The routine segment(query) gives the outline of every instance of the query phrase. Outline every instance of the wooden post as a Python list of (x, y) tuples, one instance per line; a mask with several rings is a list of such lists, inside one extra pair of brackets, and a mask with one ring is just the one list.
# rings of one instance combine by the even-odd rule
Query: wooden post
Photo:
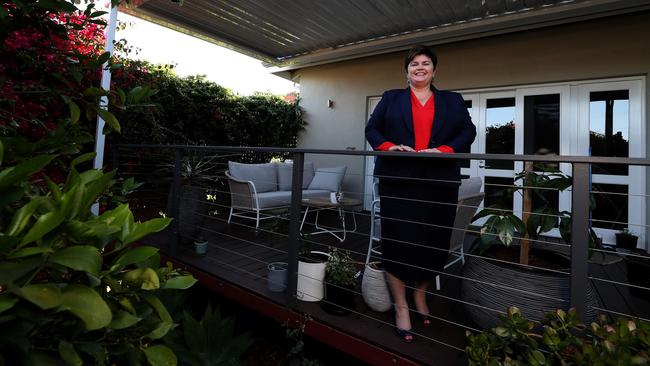
[[(522, 221), (526, 224), (528, 220), (532, 209), (532, 196), (531, 189), (526, 186), (528, 174), (533, 171), (533, 162), (528, 161), (523, 163), (525, 167), (524, 170), (525, 174), (523, 193), (523, 206)], [(520, 243), (520, 264), (528, 265), (530, 247), (529, 240), (529, 235), (527, 230), (523, 236)]]

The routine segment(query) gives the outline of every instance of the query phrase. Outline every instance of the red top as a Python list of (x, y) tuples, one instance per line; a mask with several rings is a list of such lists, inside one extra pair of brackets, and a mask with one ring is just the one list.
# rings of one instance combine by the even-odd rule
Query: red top
[[(412, 111), (415, 142), (414, 150), (418, 151), (426, 149), (427, 150), (431, 135), (431, 130), (435, 113), (435, 106), (433, 94), (424, 105), (421, 104), (413, 92), (411, 90), (411, 105)], [(389, 141), (386, 141), (379, 146), (376, 150), (385, 151), (396, 144)], [(436, 148), (444, 153), (452, 153), (455, 151), (449, 146), (445, 145), (441, 145)]]

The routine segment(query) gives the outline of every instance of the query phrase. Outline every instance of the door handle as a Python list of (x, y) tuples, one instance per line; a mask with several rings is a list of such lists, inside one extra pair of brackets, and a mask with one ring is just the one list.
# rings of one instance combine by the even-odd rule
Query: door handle
[(480, 160), (478, 164), (479, 166), (479, 168), (485, 168), (485, 160)]

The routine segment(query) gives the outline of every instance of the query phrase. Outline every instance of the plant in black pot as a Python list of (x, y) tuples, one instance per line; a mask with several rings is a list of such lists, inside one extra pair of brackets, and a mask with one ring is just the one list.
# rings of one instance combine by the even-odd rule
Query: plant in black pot
[(615, 234), (616, 240), (616, 244), (617, 248), (621, 248), (629, 250), (637, 249), (638, 236), (633, 233), (626, 228)]
[[(182, 157), (180, 167), (181, 185), (178, 200), (178, 219), (180, 224), (179, 229), (181, 238), (181, 242), (190, 244), (196, 240), (203, 225), (204, 220), (208, 213), (209, 204), (208, 199), (208, 192), (207, 188), (218, 174), (219, 165), (217, 161), (218, 156), (199, 151), (189, 151)], [(165, 166), (165, 172), (173, 174), (175, 168), (174, 164), (169, 164)], [(172, 209), (173, 189), (169, 193), (168, 210)]]
[[(469, 256), (463, 269), (464, 280), (461, 287), (461, 295), (468, 304), (467, 311), (474, 322), (485, 328), (494, 327), (499, 321), (496, 311), (503, 311), (506, 306), (516, 306), (527, 316), (541, 321), (545, 309), (566, 308), (569, 300), (569, 274), (570, 260), (566, 254), (550, 248), (563, 248), (557, 245), (544, 245), (547, 239), (540, 239), (541, 235), (557, 228), (565, 243), (571, 243), (571, 212), (557, 210), (551, 199), (552, 194), (566, 190), (572, 185), (572, 180), (551, 165), (527, 163), (525, 170), (515, 176), (515, 183), (522, 183), (503, 191), (506, 195), (521, 194), (524, 201), (522, 219), (511, 211), (492, 207), (485, 208), (475, 216), (474, 220), (484, 217), (488, 218), (482, 226), (480, 232), (480, 243), (473, 256)], [(587, 287), (587, 300), (590, 305), (596, 305), (595, 293), (590, 283)], [(590, 227), (590, 244), (595, 247), (597, 237)], [(587, 318), (592, 319), (596, 313), (588, 313)], [(531, 243), (535, 243), (535, 247), (531, 249)]]
[(354, 298), (357, 275), (357, 269), (354, 262), (347, 252), (334, 248), (330, 252), (330, 257), (326, 265), (325, 287), (326, 299), (322, 304), (323, 309), (328, 312), (336, 314), (348, 314), (354, 307)]

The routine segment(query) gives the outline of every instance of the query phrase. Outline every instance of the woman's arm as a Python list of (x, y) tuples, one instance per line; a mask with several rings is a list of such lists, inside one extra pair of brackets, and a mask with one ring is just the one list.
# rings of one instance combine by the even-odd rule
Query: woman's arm
[(461, 95), (457, 93), (452, 93), (456, 97), (453, 102), (455, 105), (454, 112), (460, 113), (459, 120), (460, 125), (455, 136), (446, 144), (455, 152), (462, 153), (466, 153), (470, 152), (471, 146), (476, 136), (476, 128), (471, 119), (464, 101)]

